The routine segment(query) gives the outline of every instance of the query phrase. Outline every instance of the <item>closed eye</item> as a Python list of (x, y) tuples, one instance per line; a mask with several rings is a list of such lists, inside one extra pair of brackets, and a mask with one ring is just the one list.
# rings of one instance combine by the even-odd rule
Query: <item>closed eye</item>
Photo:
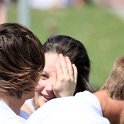
[(49, 78), (50, 77), (46, 74), (42, 73), (40, 79), (45, 80)]

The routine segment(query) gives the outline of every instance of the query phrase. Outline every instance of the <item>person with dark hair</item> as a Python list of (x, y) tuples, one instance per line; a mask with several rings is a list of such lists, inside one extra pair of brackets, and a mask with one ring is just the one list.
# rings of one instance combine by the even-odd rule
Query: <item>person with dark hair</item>
[(35, 113), (30, 116), (26, 123), (27, 124), (84, 124), (124, 124), (124, 56), (118, 58), (114, 64), (111, 72), (108, 78), (102, 88), (98, 91), (94, 93), (87, 91), (82, 92), (78, 93), (77, 92), (75, 96), (66, 97), (62, 98), (57, 98), (52, 100), (47, 103), (42, 107), (38, 109)]
[(49, 54), (49, 53), (58, 54), (62, 53), (64, 57), (65, 56), (68, 56), (72, 64), (73, 62), (77, 68), (78, 72), (77, 83), (78, 81), (75, 91), (75, 93), (78, 92), (85, 90), (90, 90), (89, 80), (90, 66), (90, 60), (87, 53), (86, 49), (83, 44), (79, 41), (69, 36), (63, 35), (56, 35), (58, 36), (54, 36), (49, 38), (48, 39), (43, 46), (44, 53)]
[(41, 73), (44, 67), (45, 60), (43, 52), (42, 45), (39, 40), (30, 30), (23, 26), (19, 24), (15, 23), (5, 23), (0, 25), (0, 123), (3, 124), (24, 124), (25, 120), (19, 116), (21, 107), (25, 101), (25, 100), (33, 97), (34, 95), (35, 88), (39, 80), (40, 76)]
[(32, 99), (26, 101), (22, 108), (22, 109), (30, 114), (31, 114), (45, 103), (50, 100), (54, 98), (67, 96), (71, 96), (79, 92), (86, 90), (91, 91), (92, 89), (90, 86), (89, 82), (90, 66), (90, 60), (87, 52), (86, 49), (83, 44), (79, 41), (69, 36), (63, 35), (54, 35), (56, 36), (49, 37), (45, 43), (43, 44), (43, 48), (45, 55), (45, 66), (40, 79), (37, 87), (36, 88), (35, 97)]

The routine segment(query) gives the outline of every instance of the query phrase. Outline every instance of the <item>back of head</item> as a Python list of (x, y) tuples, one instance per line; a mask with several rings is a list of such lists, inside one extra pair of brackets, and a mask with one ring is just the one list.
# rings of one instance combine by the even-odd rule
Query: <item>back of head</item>
[(83, 44), (79, 41), (69, 36), (63, 35), (55, 35), (57, 36), (53, 36), (49, 38), (48, 39), (43, 45), (43, 48), (45, 53), (48, 52), (61, 53), (65, 56), (68, 56), (70, 58), (71, 62), (75, 64), (77, 68), (78, 72), (77, 86), (76, 87), (75, 93), (78, 92), (86, 90), (91, 90), (89, 84), (89, 80), (90, 66), (90, 62), (89, 57), (85, 48)]
[(43, 70), (44, 64), (44, 55), (42, 49), (42, 45), (39, 40), (30, 30), (23, 26), (15, 23), (6, 23), (1, 25), (0, 26), (0, 92), (2, 92), (8, 95), (12, 96), (16, 96), (17, 98), (21, 98), (22, 92), (27, 92), (33, 90), (34, 90), (34, 84), (33, 82), (37, 80), (38, 76), (38, 73)]
[(116, 61), (113, 66), (112, 71), (109, 76), (106, 82), (102, 88), (100, 89), (106, 89), (108, 92), (109, 96), (113, 98), (113, 99), (124, 100), (124, 55), (123, 57), (119, 57)]

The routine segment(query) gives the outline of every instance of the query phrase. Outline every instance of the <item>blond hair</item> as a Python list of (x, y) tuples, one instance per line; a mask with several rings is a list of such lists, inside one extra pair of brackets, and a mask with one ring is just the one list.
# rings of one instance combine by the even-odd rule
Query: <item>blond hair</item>
[(113, 98), (113, 99), (124, 100), (124, 56), (123, 56), (121, 57), (120, 57), (116, 60), (114, 64), (111, 72), (106, 82), (101, 89), (107, 89), (109, 96)]

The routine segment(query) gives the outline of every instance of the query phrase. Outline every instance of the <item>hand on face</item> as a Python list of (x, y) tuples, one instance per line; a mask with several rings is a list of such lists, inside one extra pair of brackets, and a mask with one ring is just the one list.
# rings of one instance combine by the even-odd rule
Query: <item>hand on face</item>
[(62, 54), (59, 54), (56, 66), (56, 71), (57, 81), (52, 84), (54, 95), (55, 93), (56, 97), (70, 96), (73, 95), (76, 87), (77, 81), (77, 69), (75, 65), (71, 63), (70, 58), (66, 56), (65, 58)]
[(60, 55), (51, 53), (47, 53), (46, 55), (45, 53), (45, 61), (46, 59), (45, 67), (43, 71), (42, 75), (36, 88), (35, 98), (36, 102), (37, 103), (41, 106), (45, 103), (51, 99), (55, 98), (56, 97), (60, 97), (73, 95), (74, 93), (77, 82), (77, 69), (74, 64), (71, 63), (69, 58), (68, 57), (64, 57), (61, 53)]

